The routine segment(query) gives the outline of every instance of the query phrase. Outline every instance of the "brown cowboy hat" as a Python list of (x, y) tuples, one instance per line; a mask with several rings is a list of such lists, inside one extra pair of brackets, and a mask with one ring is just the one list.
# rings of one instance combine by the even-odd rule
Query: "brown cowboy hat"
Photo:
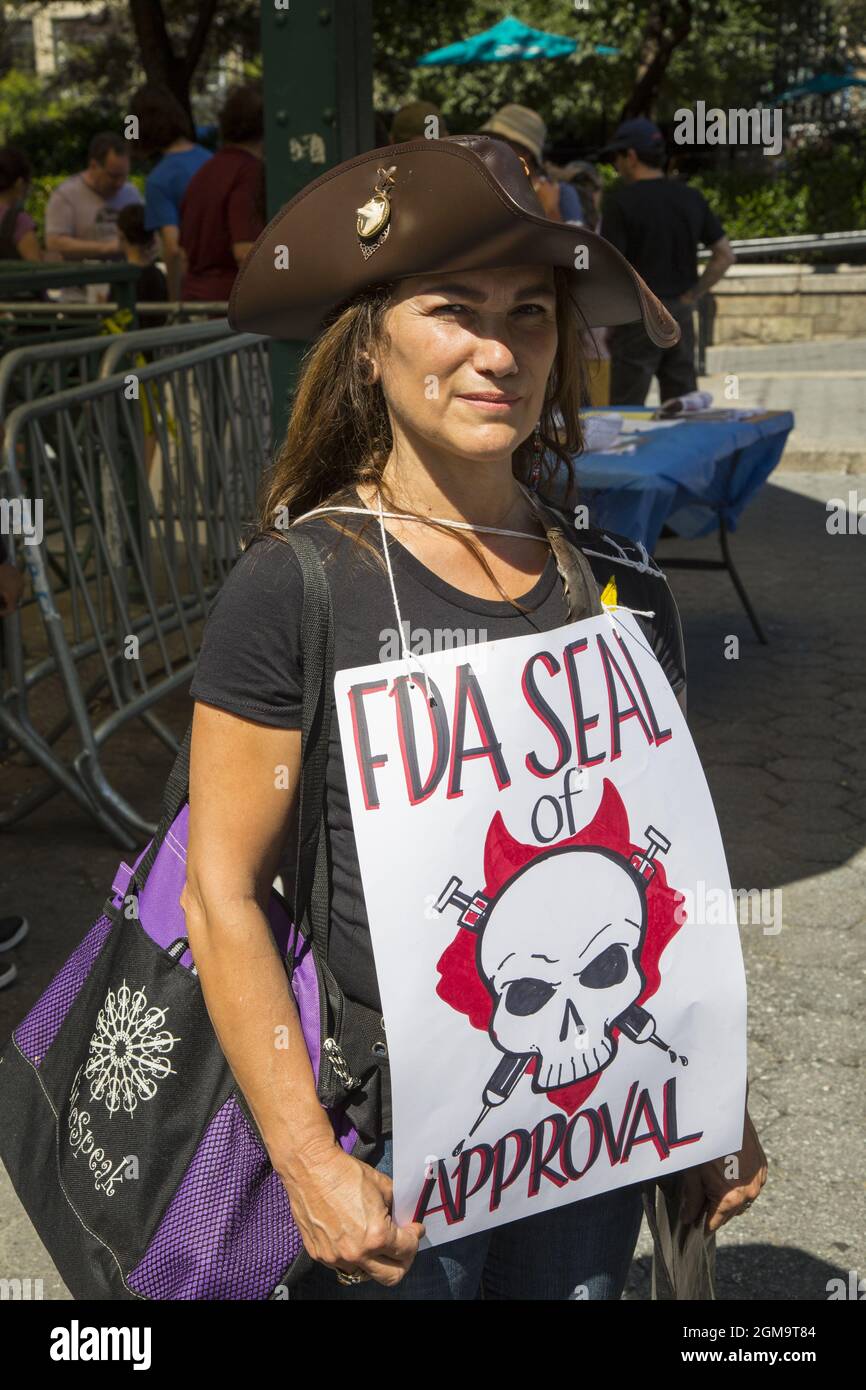
[(317, 335), (328, 312), (372, 284), (385, 283), (420, 274), (536, 263), (576, 268), (577, 300), (590, 327), (612, 326), (641, 319), (655, 345), (669, 348), (679, 340), (680, 327), (624, 257), (603, 237), (584, 228), (545, 218), (522, 159), (503, 140), (480, 135), (460, 135), (437, 139), (422, 139), (369, 151), (327, 171), (288, 202), (262, 232), (239, 271), (228, 304), (230, 326), (280, 339), (309, 340)]

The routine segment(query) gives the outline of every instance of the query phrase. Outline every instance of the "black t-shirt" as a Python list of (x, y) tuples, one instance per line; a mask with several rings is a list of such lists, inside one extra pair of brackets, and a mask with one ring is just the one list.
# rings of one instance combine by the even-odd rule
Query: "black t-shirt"
[[(168, 288), (166, 276), (154, 262), (143, 267), (138, 281), (136, 295), (137, 301), (142, 303), (163, 302), (168, 301)], [(145, 327), (162, 327), (167, 321), (167, 315), (157, 314), (150, 314), (141, 317)]]
[[(302, 681), (299, 633), (303, 590), (300, 566), (292, 548), (278, 538), (257, 537), (238, 559), (215, 600), (205, 625), (200, 655), (190, 692), (194, 698), (266, 726), (301, 729)], [(552, 551), (541, 577), (519, 601), (532, 612), (525, 617), (507, 602), (466, 595), (437, 576), (389, 534), (388, 547), (408, 645), (422, 654), (431, 648), (419, 631), (448, 630), (451, 645), (463, 645), (555, 629), (570, 621)], [(325, 563), (333, 604), (335, 670), (369, 665), (401, 655), (396, 617), (387, 572), (321, 517), (297, 524), (315, 543)], [(326, 777), (327, 818), (332, 856), (332, 890), (329, 959), (335, 978), (349, 997), (373, 1009), (381, 1006), (352, 823), (334, 696)], [(619, 603), (635, 609), (654, 610), (655, 617), (637, 619), (677, 694), (686, 682), (680, 616), (665, 579), (656, 573), (641, 573), (617, 556), (617, 544), (635, 561), (640, 558), (629, 540), (591, 529), (577, 531), (569, 523), (566, 535), (582, 548), (610, 554), (610, 559), (586, 555), (601, 590), (615, 576)], [(336, 520), (359, 530), (381, 556), (379, 523), (345, 513)]]
[(700, 192), (681, 181), (660, 177), (619, 184), (607, 195), (603, 205), (601, 232), (631, 263), (655, 294), (664, 299), (677, 298), (697, 283), (697, 251), (700, 244), (711, 246), (724, 235), (723, 227)]

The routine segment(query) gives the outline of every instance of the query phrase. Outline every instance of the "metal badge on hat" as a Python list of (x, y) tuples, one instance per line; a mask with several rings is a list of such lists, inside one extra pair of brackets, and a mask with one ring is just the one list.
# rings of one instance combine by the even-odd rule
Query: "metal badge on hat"
[(357, 220), (356, 225), (361, 253), (366, 261), (384, 242), (390, 233), (391, 204), (388, 191), (395, 181), (397, 166), (392, 166), (387, 169), (379, 167), (377, 173), (379, 177), (373, 193), (367, 202), (357, 209)]

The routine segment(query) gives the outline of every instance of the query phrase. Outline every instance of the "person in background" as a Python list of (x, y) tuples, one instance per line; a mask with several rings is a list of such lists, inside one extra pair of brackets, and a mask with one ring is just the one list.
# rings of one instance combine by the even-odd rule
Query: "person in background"
[(547, 135), (545, 123), (540, 115), (529, 108), (516, 104), (508, 104), (500, 109), (482, 128), (482, 133), (495, 135), (505, 140), (524, 161), (534, 189), (546, 216), (553, 220), (580, 225), (584, 223), (583, 210), (577, 190), (569, 184), (557, 182), (549, 177), (543, 165), (543, 150)]
[[(15, 565), (9, 561), (4, 537), (0, 533), (0, 619), (11, 614), (16, 608), (23, 592), (24, 584), (23, 577)], [(0, 953), (10, 950), (23, 940), (29, 929), (27, 920), (20, 915), (0, 916)], [(0, 962), (0, 990), (11, 985), (17, 977), (17, 966), (11, 962), (7, 964)]]
[(600, 223), (603, 188), (603, 179), (595, 165), (586, 161), (574, 160), (562, 168), (546, 161), (545, 167), (549, 176), (575, 188), (580, 198), (583, 210), (584, 225), (591, 230), (597, 231)]
[[(136, 289), (137, 304), (163, 302), (168, 299), (167, 277), (155, 263), (156, 245), (156, 233), (145, 228), (146, 213), (142, 205), (133, 205), (122, 210), (118, 217), (118, 232), (125, 259), (132, 264), (142, 267)], [(149, 478), (158, 441), (154, 425), (154, 416), (160, 411), (160, 399), (154, 382), (144, 384), (139, 398), (142, 414), (145, 467)], [(149, 314), (141, 316), (141, 326), (147, 328), (162, 328), (168, 321), (167, 314)], [(135, 356), (134, 365), (145, 365), (152, 360), (153, 352), (145, 350)]]
[[(561, 167), (549, 161), (545, 163), (545, 169), (550, 177), (576, 189), (581, 200), (585, 227), (597, 232), (599, 226), (603, 180), (596, 167), (591, 163), (575, 160)], [(581, 330), (581, 342), (585, 353), (588, 394), (586, 404), (593, 407), (607, 406), (610, 399), (610, 362), (605, 329)]]
[(192, 176), (182, 203), (180, 243), (188, 260), (180, 293), (184, 300), (228, 301), (237, 272), (265, 225), (263, 142), (264, 129), (261, 90), (251, 84), (235, 88), (229, 93), (219, 118), (222, 147)]
[[(137, 286), (136, 299), (140, 303), (164, 302), (169, 298), (167, 277), (155, 263), (156, 249), (156, 231), (146, 229), (146, 210), (139, 203), (123, 208), (118, 217), (117, 226), (120, 245), (126, 261), (142, 267)], [(167, 315), (148, 315), (142, 326), (149, 327), (159, 327), (165, 325)]]
[[(698, 299), (718, 282), (736, 259), (720, 222), (699, 191), (678, 180), (667, 179), (664, 170), (666, 152), (662, 132), (656, 124), (643, 117), (623, 122), (599, 157), (613, 164), (622, 182), (610, 191), (603, 203), (601, 233), (627, 258), (680, 324), (683, 333), (677, 345), (665, 350), (654, 345), (639, 325), (624, 324), (607, 331), (611, 359), (610, 399), (614, 404), (643, 405), (654, 375), (658, 378), (661, 401), (697, 390), (693, 312)], [(700, 243), (710, 248), (710, 259), (700, 277), (697, 272), (697, 253)]]
[(10, 146), (0, 148), (0, 260), (24, 260), (39, 263), (43, 258), (34, 221), (24, 208), (31, 178), (31, 166), (24, 152)]
[(394, 117), (390, 130), (390, 143), (397, 144), (421, 138), (446, 138), (450, 132), (439, 108), (434, 103), (418, 100), (407, 104), (400, 108)]
[[(50, 195), (45, 213), (45, 244), (49, 259), (76, 262), (90, 259), (117, 260), (121, 254), (116, 228), (117, 215), (124, 206), (142, 201), (137, 188), (129, 182), (130, 162), (129, 143), (114, 132), (100, 132), (89, 141), (87, 169), (63, 181)], [(58, 292), (63, 301), (83, 301), (88, 297), (80, 287), (67, 287)], [(95, 298), (107, 295), (108, 285), (91, 286)]]
[(194, 131), (187, 113), (171, 92), (153, 85), (146, 85), (135, 92), (129, 108), (138, 120), (137, 152), (148, 158), (158, 153), (161, 157), (147, 176), (145, 187), (144, 226), (147, 231), (159, 231), (168, 284), (168, 298), (179, 300), (185, 259), (180, 244), (181, 204), (191, 178), (212, 156), (212, 152), (194, 141)]
[(186, 255), (186, 270), (181, 287), (181, 299), (227, 300), (239, 270), (264, 226), (264, 164), (263, 157), (264, 119), (260, 90), (254, 86), (240, 86), (230, 91), (220, 114), (221, 149), (191, 178), (181, 208), (181, 245)]

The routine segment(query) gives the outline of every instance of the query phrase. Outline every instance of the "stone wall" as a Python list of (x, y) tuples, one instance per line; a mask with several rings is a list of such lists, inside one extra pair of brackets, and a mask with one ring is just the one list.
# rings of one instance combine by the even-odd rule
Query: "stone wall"
[(711, 341), (714, 345), (733, 344), (766, 344), (866, 336), (866, 268), (840, 268), (824, 270), (815, 266), (742, 267), (736, 265), (714, 289), (715, 315)]

